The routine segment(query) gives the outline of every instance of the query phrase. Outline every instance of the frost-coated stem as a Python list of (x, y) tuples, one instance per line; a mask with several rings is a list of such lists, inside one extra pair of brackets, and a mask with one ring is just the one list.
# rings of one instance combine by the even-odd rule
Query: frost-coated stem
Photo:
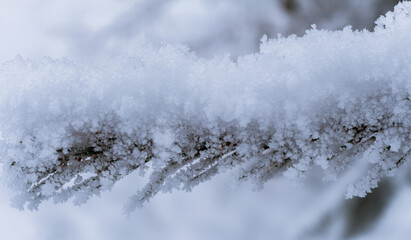
[(374, 31), (353, 31), (349, 28), (333, 32), (311, 29), (305, 36), (274, 39), (262, 42), (259, 53), (244, 56), (233, 62), (227, 56), (208, 60), (199, 58), (183, 46), (167, 45), (160, 48), (143, 47), (134, 55), (111, 59), (104, 63), (74, 62), (64, 59), (25, 60), (17, 58), (0, 66), (0, 159), (3, 165), (3, 178), (17, 194), (13, 202), (16, 207), (36, 209), (41, 202), (50, 199), (60, 203), (74, 196), (76, 204), (83, 203), (92, 196), (111, 189), (115, 183), (135, 170), (152, 174), (146, 186), (131, 197), (126, 209), (131, 211), (162, 191), (177, 189), (189, 190), (219, 173), (230, 170), (235, 172), (239, 181), (250, 180), (261, 186), (279, 172), (296, 181), (303, 180), (314, 164), (323, 168), (325, 180), (337, 180), (359, 161), (364, 161), (365, 171), (358, 171), (357, 180), (348, 187), (346, 197), (363, 196), (377, 186), (382, 177), (394, 176), (397, 169), (410, 159), (411, 105), (411, 46), (408, 41), (411, 37), (411, 2), (397, 4), (396, 10), (377, 20)]

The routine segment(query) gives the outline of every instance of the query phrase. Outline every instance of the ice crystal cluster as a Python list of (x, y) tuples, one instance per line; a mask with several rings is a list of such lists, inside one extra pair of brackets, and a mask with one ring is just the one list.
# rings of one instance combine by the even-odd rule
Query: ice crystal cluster
[(348, 169), (361, 166), (356, 180), (347, 188), (347, 196), (363, 196), (377, 186), (382, 177), (394, 175), (396, 170), (410, 158), (411, 106), (411, 3), (405, 2), (396, 6), (395, 10), (378, 19), (374, 31), (353, 31), (348, 27), (340, 31), (309, 30), (304, 36), (262, 40), (259, 53), (243, 56), (234, 61), (227, 56), (207, 60), (198, 57), (184, 46), (169, 44), (159, 48), (142, 45), (135, 54), (98, 62), (43, 58), (39, 60), (29, 60), (18, 57), (0, 66), (0, 160), (3, 166), (3, 179), (16, 193), (13, 205), (22, 208), (36, 209), (41, 202), (50, 199), (57, 203), (73, 198), (79, 204), (102, 191), (110, 190), (116, 182), (136, 170), (150, 174), (150, 182), (131, 197), (125, 209), (131, 211), (162, 191), (177, 189), (188, 190), (222, 172), (231, 170), (240, 181), (249, 180), (260, 186), (277, 174), (283, 174), (295, 180), (303, 179), (306, 173), (317, 164), (323, 169), (325, 180), (337, 180)]

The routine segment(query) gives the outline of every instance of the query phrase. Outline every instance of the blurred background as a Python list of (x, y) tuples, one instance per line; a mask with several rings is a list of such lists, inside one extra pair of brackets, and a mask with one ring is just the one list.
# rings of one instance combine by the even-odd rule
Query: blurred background
[[(237, 186), (229, 172), (219, 176), (197, 187), (191, 193), (177, 192), (158, 195), (145, 207), (134, 212), (129, 219), (125, 219), (122, 208), (128, 197), (141, 187), (147, 180), (135, 173), (119, 182), (112, 191), (91, 199), (88, 203), (79, 207), (69, 203), (55, 205), (50, 202), (43, 204), (37, 212), (19, 211), (10, 207), (11, 194), (4, 185), (0, 185), (0, 239), (68, 240), (151, 239), (371, 239), (408, 239), (411, 234), (411, 187), (410, 166), (402, 168), (396, 177), (384, 180), (376, 190), (365, 198), (344, 199), (346, 182), (324, 183), (315, 168), (303, 186), (296, 186), (281, 176), (269, 181), (261, 191), (253, 191), (254, 186), (248, 183)], [(234, 61), (240, 55), (257, 52), (262, 35), (272, 38), (294, 34), (301, 36), (313, 23), (320, 29), (336, 30), (348, 25), (358, 30), (367, 29), (372, 31), (375, 19), (391, 9), (398, 1), (392, 0), (157, 0), (0, 0), (0, 62), (5, 62), (19, 55), (25, 58), (40, 58), (44, 56), (94, 60), (125, 54), (135, 54), (137, 47), (143, 44), (160, 45), (165, 42), (176, 42), (185, 44), (200, 57), (208, 58), (228, 53)], [(351, 179), (349, 173), (342, 179)]]

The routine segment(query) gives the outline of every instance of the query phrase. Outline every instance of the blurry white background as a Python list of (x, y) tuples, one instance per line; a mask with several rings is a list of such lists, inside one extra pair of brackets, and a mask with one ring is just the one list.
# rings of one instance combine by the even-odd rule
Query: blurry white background
[[(122, 208), (128, 197), (142, 186), (145, 180), (134, 173), (116, 185), (112, 192), (102, 194), (101, 198), (93, 198), (84, 205), (77, 207), (70, 203), (55, 205), (50, 202), (43, 204), (37, 212), (19, 211), (10, 207), (9, 202), (13, 194), (0, 184), (0, 239), (32, 239), (36, 240), (73, 239), (103, 240), (108, 239), (300, 239), (310, 239), (338, 239), (343, 238), (366, 239), (407, 239), (411, 234), (411, 206), (411, 189), (408, 185), (410, 173), (404, 171), (395, 180), (389, 180), (374, 194), (364, 200), (344, 201), (344, 192), (338, 183), (325, 185), (314, 172), (304, 187), (298, 187), (280, 176), (272, 180), (260, 191), (252, 191), (253, 186), (249, 184), (234, 186), (229, 172), (195, 188), (192, 193), (176, 192), (158, 195), (145, 207), (134, 212), (129, 219), (125, 219)], [(201, 57), (207, 58), (228, 53), (235, 59), (239, 55), (258, 51), (259, 39), (265, 34), (271, 37), (294, 34), (300, 35), (315, 22), (318, 28), (339, 29), (349, 24), (358, 29), (368, 28), (372, 30), (374, 20), (381, 14), (391, 9), (397, 1), (381, 0), (222, 0), (58, 0), (0, 0), (0, 62), (8, 61), (18, 54), (25, 58), (39, 58), (44, 56), (89, 59), (132, 53), (137, 45), (148, 42), (155, 45), (164, 42), (180, 42), (186, 44)]]

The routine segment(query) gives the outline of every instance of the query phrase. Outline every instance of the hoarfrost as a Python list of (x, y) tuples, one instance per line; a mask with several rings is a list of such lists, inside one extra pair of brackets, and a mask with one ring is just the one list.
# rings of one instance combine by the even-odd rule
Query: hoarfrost
[(74, 196), (76, 205), (87, 201), (91, 196), (110, 189), (118, 180), (139, 169), (143, 173), (150, 168), (150, 182), (130, 199), (125, 209), (130, 212), (158, 193), (175, 189), (191, 190), (195, 186), (221, 172), (229, 170), (235, 171), (239, 181), (250, 180), (261, 186), (277, 174), (283, 173), (293, 179), (303, 179), (314, 163), (320, 165), (324, 171), (324, 179), (337, 180), (342, 173), (360, 161), (363, 169), (356, 171), (358, 180), (348, 187), (347, 197), (363, 196), (378, 184), (381, 177), (392, 176), (397, 168), (410, 159), (411, 105), (411, 44), (411, 3), (405, 2), (397, 5), (395, 11), (377, 20), (374, 31), (353, 31), (348, 27), (341, 31), (308, 30), (305, 36), (262, 40), (260, 53), (242, 56), (235, 63), (227, 56), (207, 60), (199, 58), (183, 46), (169, 43), (159, 48), (144, 46), (131, 56), (124, 56), (97, 63), (45, 58), (38, 60), (28, 60), (18, 57), (0, 66), (0, 158), (3, 165), (3, 178), (17, 194), (13, 204), (20, 208), (36, 209), (41, 202), (50, 199), (61, 203)]

